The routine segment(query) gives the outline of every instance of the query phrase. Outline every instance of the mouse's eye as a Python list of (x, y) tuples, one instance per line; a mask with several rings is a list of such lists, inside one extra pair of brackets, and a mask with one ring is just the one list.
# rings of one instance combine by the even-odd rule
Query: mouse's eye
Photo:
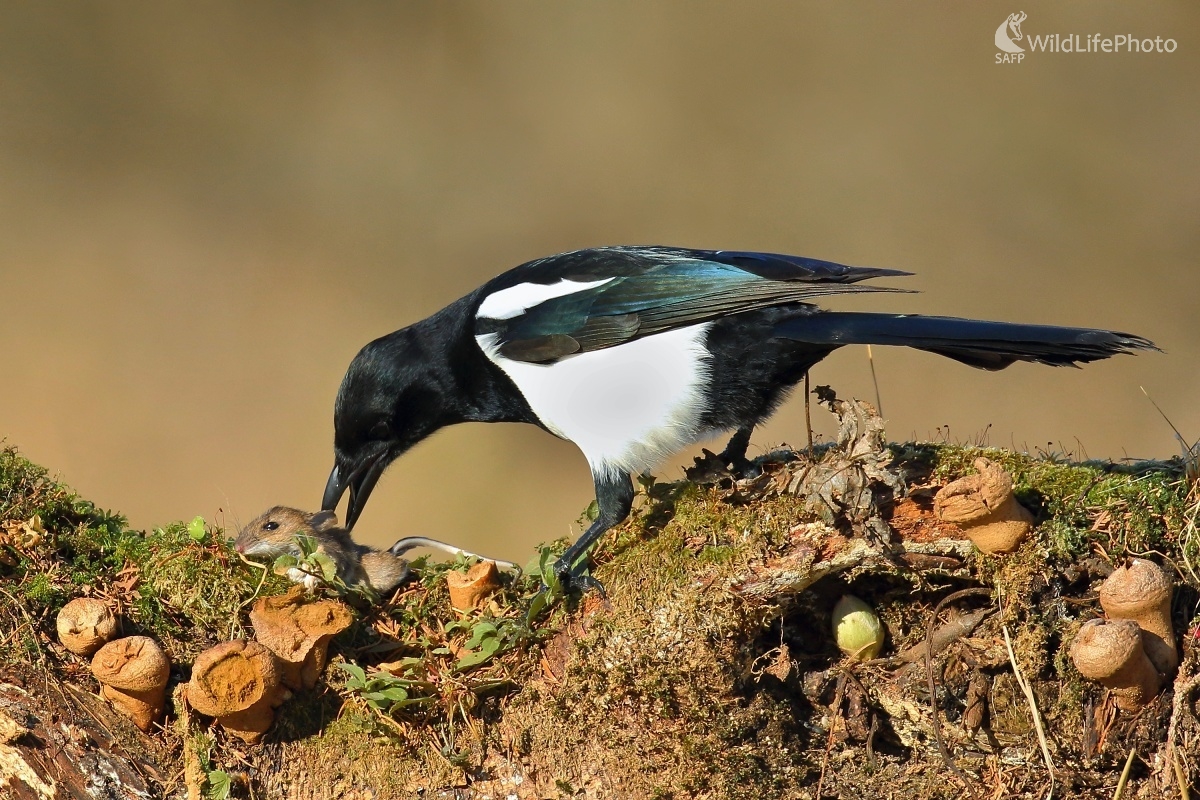
[(373, 425), (368, 436), (374, 440), (386, 440), (390, 438), (391, 434), (390, 426), (387, 421), (381, 420)]
[(280, 526), (279, 522), (273, 520), (267, 522), (263, 524), (262, 529), (268, 531), (273, 531), (279, 528)]

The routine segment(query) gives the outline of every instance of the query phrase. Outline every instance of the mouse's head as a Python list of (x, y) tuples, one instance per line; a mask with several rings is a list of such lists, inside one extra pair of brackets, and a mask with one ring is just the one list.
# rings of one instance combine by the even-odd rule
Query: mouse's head
[(236, 550), (245, 555), (273, 557), (286, 554), (301, 556), (296, 539), (298, 535), (321, 537), (339, 529), (337, 517), (333, 511), (310, 513), (284, 506), (274, 506), (242, 528), (235, 542)]

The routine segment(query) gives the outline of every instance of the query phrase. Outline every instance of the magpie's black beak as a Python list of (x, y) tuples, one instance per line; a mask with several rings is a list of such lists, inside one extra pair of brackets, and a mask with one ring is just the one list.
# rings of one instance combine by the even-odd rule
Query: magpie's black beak
[(347, 530), (351, 530), (363, 510), (370, 495), (389, 462), (386, 451), (366, 458), (346, 474), (337, 463), (331, 471), (325, 490), (322, 502), (322, 510), (335, 510), (345, 490), (349, 487), (349, 499), (345, 526)]
[(334, 511), (347, 485), (340, 479), (339, 466), (335, 464), (330, 474), (323, 494), (322, 507), (323, 511)]

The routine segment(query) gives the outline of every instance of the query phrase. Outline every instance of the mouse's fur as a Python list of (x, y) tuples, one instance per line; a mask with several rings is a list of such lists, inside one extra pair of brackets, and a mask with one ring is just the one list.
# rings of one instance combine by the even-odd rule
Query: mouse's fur
[[(243, 555), (273, 558), (286, 554), (298, 557), (302, 555), (296, 536), (309, 536), (316, 541), (317, 551), (326, 555), (334, 563), (338, 575), (347, 585), (366, 584), (382, 595), (389, 593), (406, 580), (410, 572), (407, 560), (386, 551), (381, 551), (355, 542), (347, 531), (338, 524), (336, 514), (331, 511), (312, 513), (276, 505), (245, 526), (236, 539), (235, 548)], [(287, 575), (292, 581), (304, 583), (309, 589), (315, 588), (318, 579), (294, 567)]]

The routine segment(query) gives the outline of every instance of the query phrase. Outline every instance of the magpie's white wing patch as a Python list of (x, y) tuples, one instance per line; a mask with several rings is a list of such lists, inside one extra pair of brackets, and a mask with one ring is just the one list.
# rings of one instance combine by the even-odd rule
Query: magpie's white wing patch
[(488, 319), (505, 320), (520, 316), (528, 309), (547, 300), (572, 294), (609, 283), (613, 277), (594, 281), (575, 281), (563, 279), (552, 284), (524, 283), (494, 292), (486, 297), (480, 305), (476, 314), (476, 319)]
[(568, 356), (547, 365), (507, 359), (498, 352), (496, 333), (474, 337), (488, 358), (509, 376), (543, 424), (555, 434), (576, 444), (583, 452), (596, 476), (620, 469), (635, 475), (660, 462), (663, 458), (711, 434), (699, 425), (705, 408), (711, 357), (704, 345), (711, 322), (672, 330), (607, 348)]

